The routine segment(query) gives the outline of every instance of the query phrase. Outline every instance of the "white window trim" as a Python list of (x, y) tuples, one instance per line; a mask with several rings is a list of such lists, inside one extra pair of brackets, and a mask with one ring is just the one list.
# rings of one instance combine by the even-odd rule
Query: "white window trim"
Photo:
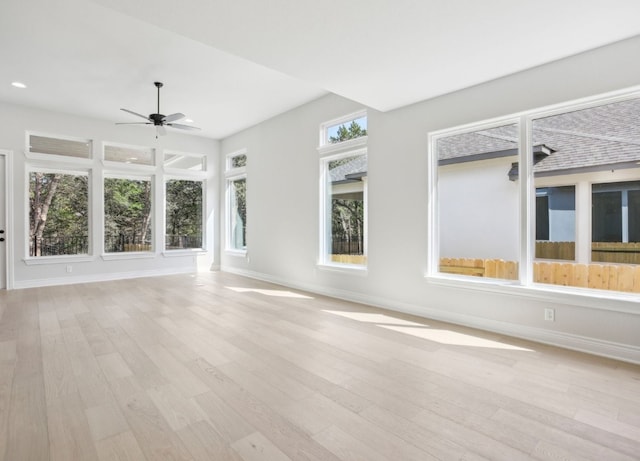
[[(443, 286), (529, 297), (537, 300), (568, 304), (597, 309), (629, 313), (638, 313), (639, 294), (595, 289), (533, 283), (533, 267), (535, 243), (535, 220), (530, 218), (535, 206), (535, 191), (532, 172), (532, 156), (526, 154), (532, 150), (531, 129), (533, 120), (572, 111), (581, 110), (640, 97), (640, 86), (617, 91), (521, 112), (507, 116), (463, 125), (456, 127), (428, 133), (428, 215), (427, 270), (425, 277), (427, 282)], [(467, 277), (439, 272), (439, 255), (437, 174), (438, 162), (436, 151), (436, 142), (439, 138), (501, 125), (517, 119), (520, 124), (520, 142), (518, 160), (520, 167), (519, 175), (520, 195), (520, 243), (519, 280), (513, 281)]]

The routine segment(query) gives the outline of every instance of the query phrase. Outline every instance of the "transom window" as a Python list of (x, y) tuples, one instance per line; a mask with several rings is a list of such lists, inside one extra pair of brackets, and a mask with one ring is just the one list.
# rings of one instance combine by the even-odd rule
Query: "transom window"
[(366, 112), (362, 111), (323, 123), (320, 129), (320, 145), (336, 144), (358, 138), (367, 136), (367, 130), (368, 122)]

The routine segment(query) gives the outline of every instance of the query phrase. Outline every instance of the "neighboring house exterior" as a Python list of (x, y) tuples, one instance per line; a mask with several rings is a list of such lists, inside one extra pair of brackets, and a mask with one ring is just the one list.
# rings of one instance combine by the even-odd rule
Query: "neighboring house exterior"
[[(602, 261), (600, 252), (629, 252), (630, 246), (616, 248), (613, 244), (629, 244), (640, 241), (640, 100), (634, 99), (533, 120), (533, 143), (534, 181), (536, 189), (536, 242), (564, 242), (575, 250), (562, 256), (549, 254), (537, 247), (537, 257), (574, 260), (578, 262)], [(495, 258), (518, 260), (518, 188), (515, 184), (518, 178), (518, 130), (516, 124), (440, 138), (437, 142), (440, 239), (440, 257)], [(493, 239), (484, 232), (481, 245), (469, 238), (468, 226), (477, 226), (477, 232), (491, 228)], [(456, 206), (459, 200), (464, 200), (464, 206)]]

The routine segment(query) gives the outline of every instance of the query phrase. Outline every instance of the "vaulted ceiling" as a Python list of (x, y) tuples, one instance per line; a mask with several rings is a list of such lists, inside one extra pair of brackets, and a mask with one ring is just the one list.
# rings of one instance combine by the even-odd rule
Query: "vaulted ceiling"
[[(161, 113), (183, 112), (204, 130), (199, 134), (219, 139), (330, 92), (349, 98), (377, 110), (386, 111), (461, 89), (640, 34), (640, 2), (631, 0), (268, 0), (2, 0), (0, 7), (0, 101), (14, 103), (115, 122), (138, 121), (119, 109), (126, 108), (146, 115), (156, 111), (156, 81), (163, 81)], [(22, 81), (29, 87), (21, 90), (9, 85), (14, 81)]]

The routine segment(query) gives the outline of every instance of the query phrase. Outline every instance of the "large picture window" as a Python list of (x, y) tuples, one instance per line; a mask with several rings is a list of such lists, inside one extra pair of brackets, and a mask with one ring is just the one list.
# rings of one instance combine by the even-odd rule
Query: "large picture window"
[[(435, 244), (431, 246), (437, 255), (437, 272), (491, 279), (493, 261), (499, 259), (512, 264), (509, 275), (497, 277), (518, 280), (522, 284), (549, 285), (623, 292), (640, 293), (640, 126), (637, 122), (640, 106), (639, 95), (629, 95), (517, 116), (513, 125), (473, 127), (430, 135), (432, 164), (438, 163), (434, 181), (437, 199), (431, 215), (435, 228)], [(527, 139), (527, 149), (517, 143), (519, 139)]]
[(104, 232), (105, 238), (104, 245), (106, 253), (115, 253), (147, 251), (152, 251), (152, 182), (150, 178), (134, 178), (104, 177)]
[(165, 249), (181, 249), (203, 248), (203, 181), (181, 180), (167, 180), (165, 190)]
[(88, 202), (89, 178), (87, 173), (32, 171), (29, 174), (29, 256), (34, 257), (89, 254), (89, 211)]

